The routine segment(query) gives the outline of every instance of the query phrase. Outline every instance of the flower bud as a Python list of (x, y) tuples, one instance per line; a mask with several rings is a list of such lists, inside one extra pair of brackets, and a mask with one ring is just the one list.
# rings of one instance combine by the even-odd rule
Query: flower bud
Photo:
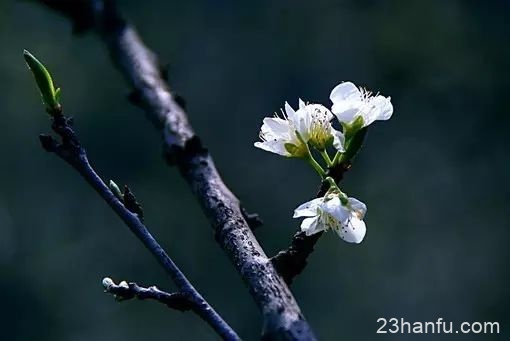
[(60, 89), (55, 89), (52, 78), (50, 74), (44, 65), (29, 52), (26, 50), (24, 50), (23, 55), (26, 62), (29, 68), (32, 72), (42, 97), (43, 102), (45, 105), (48, 112), (52, 115), (57, 114), (61, 112), (61, 106), (59, 102), (60, 93)]

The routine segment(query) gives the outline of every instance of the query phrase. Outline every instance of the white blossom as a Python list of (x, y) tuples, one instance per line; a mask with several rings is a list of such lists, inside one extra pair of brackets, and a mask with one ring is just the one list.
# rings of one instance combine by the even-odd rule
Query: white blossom
[(299, 100), (299, 108), (296, 112), (286, 101), (284, 113), (282, 110), (282, 117), (268, 117), (264, 118), (260, 133), (261, 141), (254, 143), (255, 147), (277, 154), (290, 157), (305, 157), (308, 153), (308, 147), (304, 144), (310, 142), (314, 147), (323, 150), (331, 143), (338, 151), (344, 151), (344, 136), (340, 131), (336, 131), (332, 126), (330, 122), (333, 116), (330, 110), (319, 104), (306, 104), (301, 100)]
[(366, 205), (360, 201), (354, 198), (341, 198), (337, 193), (332, 193), (320, 198), (314, 199), (299, 206), (294, 212), (294, 218), (306, 217), (301, 224), (301, 230), (305, 232), (307, 236), (312, 235), (321, 231), (325, 231), (330, 229), (336, 232), (340, 238), (349, 243), (360, 243), (363, 239), (366, 233), (366, 226), (363, 220), (366, 210)]
[[(259, 135), (261, 140), (260, 142), (255, 142), (255, 147), (274, 153), (285, 156), (304, 157), (307, 152), (306, 146), (302, 143), (307, 140), (307, 132), (305, 118), (297, 115), (296, 111), (286, 102), (285, 105), (285, 112), (282, 112), (282, 118), (277, 116), (264, 118), (262, 127)], [(299, 132), (302, 142), (298, 136)]]
[(297, 112), (304, 111), (303, 116), (307, 117), (309, 122), (308, 131), (309, 143), (319, 150), (325, 150), (329, 145), (333, 145), (335, 149), (341, 152), (344, 152), (344, 135), (339, 131), (335, 130), (332, 126), (330, 121), (333, 119), (333, 115), (329, 109), (322, 105), (318, 104), (308, 104), (301, 107)]
[(386, 120), (390, 119), (393, 113), (393, 107), (391, 103), (391, 98), (376, 94), (374, 95), (365, 89), (356, 87), (352, 82), (342, 82), (335, 87), (330, 94), (330, 98), (333, 103), (332, 107), (332, 111), (336, 116), (340, 122), (350, 124), (360, 116), (363, 120), (363, 128), (377, 120)]

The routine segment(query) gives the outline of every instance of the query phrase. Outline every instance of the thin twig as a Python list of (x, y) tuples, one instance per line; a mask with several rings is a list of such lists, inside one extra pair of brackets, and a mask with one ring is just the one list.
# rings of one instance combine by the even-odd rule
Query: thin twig
[(248, 287), (251, 294), (263, 314), (262, 338), (312, 340), (316, 339), (313, 332), (302, 314), (298, 305), (288, 287), (260, 246), (242, 212), (239, 201), (223, 182), (208, 151), (203, 146), (190, 125), (180, 99), (173, 95), (161, 74), (161, 68), (154, 53), (145, 46), (134, 27), (126, 23), (119, 14), (113, 1), (99, 0), (68, 2), (60, 0), (41, 0), (39, 1), (66, 15), (74, 22), (75, 28), (92, 27), (104, 41), (111, 55), (112, 59), (133, 89), (130, 99), (144, 109), (147, 116), (162, 133), (165, 155), (169, 163), (177, 166), (195, 194), (215, 231), (216, 240), (227, 254)]
[(147, 288), (139, 286), (138, 283), (122, 281), (118, 284), (115, 284), (111, 278), (106, 277), (101, 281), (106, 292), (112, 294), (118, 302), (135, 298), (142, 300), (151, 299), (166, 305), (170, 308), (181, 311), (195, 310), (192, 299), (186, 295), (178, 292), (176, 293), (169, 293), (161, 290), (155, 286), (152, 286)]
[(151, 234), (147, 228), (142, 222), (140, 215), (131, 211), (112, 191), (103, 181), (89, 163), (85, 149), (81, 145), (72, 127), (72, 120), (60, 114), (54, 113), (52, 117), (52, 129), (61, 139), (61, 143), (48, 135), (41, 135), (40, 139), (43, 147), (46, 151), (54, 153), (73, 167), (106, 202), (124, 222), (135, 235), (155, 257), (159, 263), (170, 276), (181, 294), (186, 295), (193, 303), (194, 311), (205, 321), (222, 337), (227, 340), (236, 340), (240, 339), (232, 329), (198, 292)]

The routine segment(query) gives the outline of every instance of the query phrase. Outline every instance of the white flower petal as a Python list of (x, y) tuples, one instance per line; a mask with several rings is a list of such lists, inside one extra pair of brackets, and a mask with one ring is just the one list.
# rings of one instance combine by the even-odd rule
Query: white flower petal
[[(345, 102), (338, 102), (333, 104), (332, 111), (341, 123), (350, 123), (358, 116), (359, 116), (362, 105), (362, 102), (355, 103)], [(357, 106), (353, 106), (354, 103)]]
[(280, 118), (272, 118), (266, 117), (263, 121), (263, 126), (261, 130), (262, 130), (264, 134), (264, 130), (267, 130), (271, 132), (276, 135), (281, 135), (288, 136), (289, 131), (290, 127), (289, 126), (289, 122)]
[(294, 213), (293, 218), (304, 217), (309, 217), (318, 215), (317, 209), (323, 204), (324, 199), (322, 198), (316, 198), (301, 205), (294, 210)]
[(285, 102), (285, 112), (288, 119), (288, 120), (294, 124), (296, 123), (296, 113), (294, 109), (290, 106), (288, 102)]
[(372, 97), (371, 93), (363, 89), (356, 87), (352, 82), (345, 82), (336, 86), (331, 93), (330, 98), (333, 103), (331, 110), (337, 117), (340, 122), (345, 123), (352, 123), (358, 116), (362, 115), (364, 126), (367, 126), (377, 120), (387, 120), (393, 115), (393, 107), (391, 103), (391, 98), (378, 95)]
[(310, 127), (311, 117), (306, 108), (301, 108), (295, 112), (295, 128), (305, 142), (307, 142), (309, 138), (309, 133)]
[(306, 105), (304, 101), (300, 98), (299, 99), (299, 109), (304, 108)]
[(348, 203), (344, 205), (337, 194), (330, 194), (323, 198), (316, 198), (299, 206), (294, 213), (294, 218), (302, 217), (306, 217), (301, 224), (301, 230), (305, 232), (308, 236), (328, 229), (332, 229), (345, 241), (351, 243), (360, 243), (363, 239), (366, 233), (366, 226), (364, 222), (360, 217), (360, 213), (364, 214), (366, 207), (362, 202), (354, 198), (349, 198)]
[(371, 98), (365, 103), (365, 106), (362, 110), (361, 109), (364, 121), (364, 126), (367, 126), (377, 120), (388, 120), (392, 115), (393, 111), (393, 107), (390, 99), (380, 95), (375, 97)]
[(309, 104), (305, 106), (305, 110), (306, 108), (308, 112), (308, 114), (311, 118), (315, 117), (318, 118), (325, 117), (329, 122), (333, 117), (333, 115), (330, 110), (326, 107), (320, 104)]
[(308, 236), (309, 236), (324, 230), (325, 226), (319, 223), (319, 221), (318, 217), (313, 217), (309, 218), (305, 218), (302, 222), (301, 225), (301, 230)]
[(359, 244), (364, 238), (366, 234), (366, 226), (363, 220), (358, 219), (354, 216), (350, 216), (352, 217), (344, 224), (341, 227), (337, 232), (341, 239), (347, 242)]
[(335, 128), (331, 128), (331, 132), (333, 136), (333, 145), (336, 150), (340, 152), (345, 152), (345, 147), (344, 149), (345, 141), (345, 137), (343, 133), (334, 129)]
[(332, 91), (330, 95), (330, 100), (334, 103), (344, 101), (346, 100), (351, 101), (361, 101), (362, 95), (359, 89), (351, 82), (342, 82), (335, 87)]
[(287, 151), (285, 147), (285, 142), (282, 140), (268, 140), (270, 141), (256, 142), (255, 141), (254, 146), (263, 150), (274, 153), (284, 156), (291, 156)]
[(377, 118), (377, 120), (386, 120), (390, 119), (393, 113), (393, 106), (391, 102), (391, 97), (385, 97), (381, 95), (378, 95), (371, 100), (378, 109)]
[(348, 205), (351, 211), (355, 212), (359, 219), (363, 219), (366, 213), (367, 209), (366, 205), (362, 202), (355, 198), (349, 196), (348, 201)]
[(323, 211), (331, 215), (337, 220), (341, 221), (346, 220), (349, 214), (349, 210), (341, 204), (341, 202), (338, 196), (339, 195), (334, 195), (331, 199), (327, 200), (325, 200), (323, 205), (321, 207)]

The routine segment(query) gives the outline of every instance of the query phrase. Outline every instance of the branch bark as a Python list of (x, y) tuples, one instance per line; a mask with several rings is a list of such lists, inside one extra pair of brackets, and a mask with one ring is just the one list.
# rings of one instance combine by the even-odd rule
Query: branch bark
[[(81, 145), (72, 127), (72, 119), (66, 117), (59, 113), (52, 113), (52, 130), (61, 137), (61, 143), (48, 135), (40, 135), (41, 144), (46, 151), (54, 153), (74, 168), (86, 181), (105, 201), (152, 254), (169, 275), (181, 294), (189, 298), (193, 302), (194, 311), (216, 331), (224, 340), (241, 340), (232, 329), (198, 292), (151, 234), (147, 228), (142, 222), (142, 218), (138, 210), (130, 210), (125, 200), (121, 201), (103, 181), (90, 164), (85, 150)], [(126, 189), (125, 193), (130, 193), (128, 200), (136, 202), (136, 200), (130, 191)]]
[(104, 41), (111, 55), (112, 59), (133, 89), (131, 100), (143, 108), (147, 116), (162, 133), (165, 159), (172, 165), (176, 165), (199, 201), (215, 232), (215, 238), (226, 253), (243, 279), (263, 315), (263, 326), (262, 335), (263, 339), (294, 340), (315, 340), (314, 334), (301, 312), (299, 307), (288, 287), (260, 246), (244, 216), (239, 201), (223, 182), (208, 151), (203, 146), (190, 125), (181, 101), (172, 94), (163, 77), (156, 56), (143, 44), (134, 27), (126, 23), (117, 12), (114, 1), (102, 0), (82, 0), (70, 2), (59, 0), (41, 0), (39, 1), (68, 16), (74, 22), (75, 32), (87, 28), (93, 28)]

